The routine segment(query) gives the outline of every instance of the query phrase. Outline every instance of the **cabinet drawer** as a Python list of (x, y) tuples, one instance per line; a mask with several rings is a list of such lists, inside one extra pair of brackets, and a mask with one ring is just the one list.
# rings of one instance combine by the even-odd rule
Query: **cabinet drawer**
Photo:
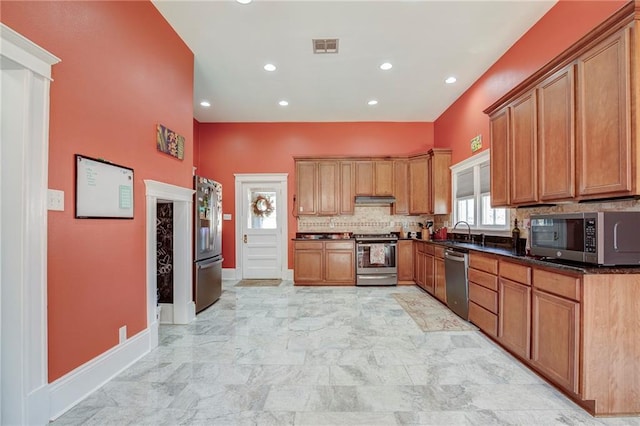
[(468, 268), (468, 277), (469, 281), (490, 289), (494, 291), (498, 291), (498, 279), (496, 275), (491, 274), (471, 268)]
[(423, 249), (425, 254), (434, 255), (434, 245), (429, 243), (423, 243), (424, 249)]
[(434, 255), (438, 258), (444, 258), (444, 247), (440, 246), (435, 246), (434, 249)]
[(482, 330), (493, 337), (497, 337), (497, 325), (498, 323), (497, 316), (473, 302), (469, 302), (469, 321), (476, 325)]
[(531, 268), (527, 266), (519, 264), (504, 261), (500, 261), (499, 267), (500, 269), (499, 276), (509, 279), (513, 281), (528, 285), (531, 285)]
[(581, 278), (576, 276), (566, 275), (552, 272), (544, 270), (534, 269), (533, 274), (533, 283), (534, 287), (549, 293), (577, 301), (580, 301), (580, 286)]
[(493, 291), (481, 286), (474, 283), (475, 282), (469, 282), (469, 300), (492, 312), (493, 313), (498, 314), (498, 295), (496, 291)]
[(295, 249), (300, 250), (300, 249), (304, 250), (305, 249), (310, 250), (308, 249), (317, 250), (322, 250), (323, 248), (323, 242), (319, 241), (296, 241), (295, 244)]
[(469, 259), (469, 266), (472, 268), (494, 274), (498, 274), (498, 260), (495, 258), (485, 256), (471, 252)]
[(351, 250), (355, 248), (354, 244), (352, 241), (332, 242), (327, 241), (326, 243), (325, 241), (325, 249), (334, 250)]

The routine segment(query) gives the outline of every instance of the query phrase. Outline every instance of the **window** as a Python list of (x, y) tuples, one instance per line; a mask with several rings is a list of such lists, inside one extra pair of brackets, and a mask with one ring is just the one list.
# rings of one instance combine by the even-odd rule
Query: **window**
[(504, 208), (491, 208), (490, 181), (490, 168), (489, 151), (487, 150), (468, 159), (452, 167), (452, 176), (454, 200), (454, 223), (461, 221), (467, 222), (472, 229), (501, 230), (509, 230), (509, 211)]

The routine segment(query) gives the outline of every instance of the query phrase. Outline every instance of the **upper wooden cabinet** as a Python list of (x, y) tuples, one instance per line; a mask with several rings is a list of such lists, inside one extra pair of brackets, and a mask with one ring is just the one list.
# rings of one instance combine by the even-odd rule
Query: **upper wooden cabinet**
[(356, 195), (393, 195), (393, 182), (394, 172), (392, 160), (374, 160), (370, 161), (355, 161), (355, 189)]
[(338, 161), (320, 161), (317, 166), (318, 178), (318, 189), (317, 193), (318, 203), (318, 214), (323, 215), (335, 215), (339, 213), (340, 203), (340, 165)]
[(296, 197), (297, 215), (317, 215), (317, 206), (316, 202), (317, 196), (317, 161), (296, 161), (296, 184), (297, 188)]
[(297, 215), (326, 215), (353, 214), (353, 194), (352, 163), (335, 160), (296, 160), (296, 185), (297, 189), (296, 196)]
[(428, 155), (423, 155), (414, 157), (409, 160), (409, 214), (425, 214), (429, 213), (429, 190), (430, 186), (429, 177), (429, 170)]
[(394, 215), (405, 215), (409, 214), (409, 184), (408, 180), (409, 172), (409, 162), (405, 159), (393, 160), (394, 176), (393, 175), (394, 188), (393, 194), (395, 198), (395, 202), (393, 206)]
[(578, 201), (592, 199), (632, 196), (640, 194), (637, 139), (632, 136), (640, 121), (639, 66), (640, 35), (637, 30), (639, 17), (634, 15), (633, 3), (629, 3), (618, 12), (490, 107), (484, 112), (490, 115), (491, 145), (491, 178), (493, 206), (523, 206), (558, 201)]
[(447, 149), (431, 149), (427, 154), (409, 158), (409, 214), (448, 214), (451, 210), (451, 172), (449, 168), (451, 164), (451, 150)]
[[(632, 71), (629, 47), (630, 28), (624, 28), (579, 57), (577, 61), (578, 78), (577, 141), (579, 195), (584, 198), (594, 195), (624, 195), (633, 192), (632, 177), (632, 152), (631, 135), (629, 127), (631, 116), (631, 94), (628, 81)], [(639, 81), (636, 68), (634, 77)]]
[(355, 194), (354, 175), (354, 165), (352, 161), (340, 161), (340, 171), (341, 175), (340, 184), (340, 210), (339, 214), (344, 215), (354, 215), (354, 198)]

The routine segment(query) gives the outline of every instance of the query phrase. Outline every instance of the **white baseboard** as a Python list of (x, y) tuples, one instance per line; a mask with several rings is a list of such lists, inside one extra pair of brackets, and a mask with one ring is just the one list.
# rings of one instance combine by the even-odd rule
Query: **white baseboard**
[(50, 403), (50, 419), (53, 420), (63, 414), (85, 398), (149, 352), (150, 344), (150, 335), (149, 328), (130, 338), (53, 382), (49, 385)]
[(173, 313), (173, 304), (167, 303), (159, 303), (158, 306), (160, 308), (160, 316), (159, 320), (160, 324), (173, 324), (174, 320)]

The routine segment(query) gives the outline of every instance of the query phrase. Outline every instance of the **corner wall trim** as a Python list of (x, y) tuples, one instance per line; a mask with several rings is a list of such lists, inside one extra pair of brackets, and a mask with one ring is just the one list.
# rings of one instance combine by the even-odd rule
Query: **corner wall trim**
[(147, 329), (121, 343), (50, 384), (50, 419), (53, 420), (60, 416), (92, 393), (149, 352), (150, 345), (149, 341), (150, 335), (149, 330)]

